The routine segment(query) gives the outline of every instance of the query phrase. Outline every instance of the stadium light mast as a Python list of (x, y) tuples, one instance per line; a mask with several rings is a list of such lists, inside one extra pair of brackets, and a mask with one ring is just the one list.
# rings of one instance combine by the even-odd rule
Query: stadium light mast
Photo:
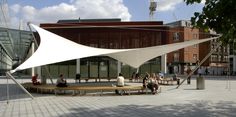
[(156, 12), (157, 2), (154, 0), (150, 0), (149, 13), (149, 19), (151, 22), (154, 18), (153, 19), (154, 14), (155, 10)]

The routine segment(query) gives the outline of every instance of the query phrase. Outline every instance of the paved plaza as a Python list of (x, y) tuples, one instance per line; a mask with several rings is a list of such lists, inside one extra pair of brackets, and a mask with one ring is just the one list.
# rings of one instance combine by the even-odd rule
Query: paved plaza
[[(181, 88), (176, 89), (176, 85), (166, 86), (161, 86), (162, 91), (160, 94), (154, 95), (149, 94), (147, 95), (125, 95), (121, 96), (115, 95), (102, 95), (104, 96), (94, 95), (75, 96), (67, 95), (60, 95), (56, 96), (52, 94), (37, 94), (33, 93), (35, 99), (31, 99), (14, 84), (10, 84), (10, 100), (8, 105), (6, 102), (6, 87), (6, 80), (0, 78), (0, 96), (1, 94), (0, 103), (0, 117), (62, 117), (132, 117), (169, 117), (173, 116), (186, 117), (236, 117), (236, 77), (230, 77), (229, 81), (227, 76), (213, 76), (206, 78), (205, 83), (205, 90), (196, 90), (196, 80), (194, 79), (192, 80), (191, 85), (187, 85), (185, 81)], [(19, 82), (23, 82), (23, 80), (19, 80)], [(135, 85), (141, 85), (140, 83)]]

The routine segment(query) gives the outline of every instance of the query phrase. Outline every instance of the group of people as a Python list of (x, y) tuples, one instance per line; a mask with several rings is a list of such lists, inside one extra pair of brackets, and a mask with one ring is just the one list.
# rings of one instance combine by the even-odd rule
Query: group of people
[[(59, 87), (67, 87), (67, 85), (68, 87), (67, 82), (64, 78), (63, 74), (60, 74), (58, 80), (57, 78), (56, 86)], [(35, 85), (41, 85), (41, 84), (38, 80), (38, 74), (34, 74), (36, 75), (32, 76), (32, 84)]]
[(150, 89), (153, 94), (156, 94), (159, 87), (158, 82), (158, 81), (160, 77), (158, 76), (154, 73), (153, 72), (150, 76), (150, 74), (146, 72), (146, 74), (144, 78), (143, 79), (143, 87), (146, 88)]
[[(153, 94), (156, 94), (159, 87), (158, 83), (159, 77), (160, 79), (159, 75), (154, 74), (156, 73), (152, 73), (150, 76), (149, 73), (146, 72), (146, 74), (144, 78), (143, 79), (143, 87), (146, 88), (150, 89)], [(124, 81), (125, 81), (123, 76), (120, 72), (117, 78), (117, 85), (115, 86), (120, 87), (126, 86), (125, 85)], [(138, 79), (136, 78), (140, 78), (139, 77), (138, 73), (133, 73), (132, 76), (136, 81)], [(117, 89), (116, 92), (118, 94), (120, 94), (120, 91), (119, 93)]]

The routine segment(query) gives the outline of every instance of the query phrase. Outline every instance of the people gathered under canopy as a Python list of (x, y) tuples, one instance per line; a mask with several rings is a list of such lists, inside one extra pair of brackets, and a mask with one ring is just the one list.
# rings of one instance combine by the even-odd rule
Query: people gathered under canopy
[(154, 73), (150, 75), (148, 75), (150, 74), (146, 72), (146, 74), (143, 80), (143, 87), (146, 88), (150, 89), (153, 94), (156, 94), (158, 89), (158, 83), (157, 78), (155, 73)]

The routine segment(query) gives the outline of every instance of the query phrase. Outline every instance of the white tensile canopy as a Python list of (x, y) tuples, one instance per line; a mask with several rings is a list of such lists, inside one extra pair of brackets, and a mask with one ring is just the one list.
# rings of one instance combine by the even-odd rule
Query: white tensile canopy
[(78, 44), (67, 39), (52, 33), (32, 24), (30, 24), (39, 34), (41, 41), (39, 46), (35, 53), (24, 62), (15, 69), (10, 72), (13, 73), (17, 71), (26, 69), (39, 66), (55, 63), (65, 61), (82, 58), (94, 56), (100, 56), (100, 55), (112, 57), (113, 58), (129, 65), (135, 68), (137, 68), (145, 62), (154, 58), (173, 51), (190, 46), (218, 38), (218, 37), (209, 38), (205, 39), (198, 40), (194, 40), (171, 44), (143, 48), (129, 49), (105, 49), (90, 47), (79, 44)]

